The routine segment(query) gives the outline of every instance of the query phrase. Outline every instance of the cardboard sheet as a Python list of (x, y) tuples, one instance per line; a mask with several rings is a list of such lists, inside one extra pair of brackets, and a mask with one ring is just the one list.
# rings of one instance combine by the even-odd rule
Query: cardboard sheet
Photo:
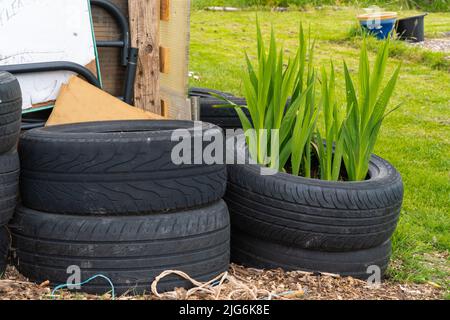
[(56, 101), (54, 109), (46, 125), (48, 126), (73, 123), (101, 121), (126, 120), (158, 120), (165, 119), (159, 115), (152, 113), (143, 111), (127, 104), (81, 79), (77, 77), (72, 77), (67, 85), (63, 85)]

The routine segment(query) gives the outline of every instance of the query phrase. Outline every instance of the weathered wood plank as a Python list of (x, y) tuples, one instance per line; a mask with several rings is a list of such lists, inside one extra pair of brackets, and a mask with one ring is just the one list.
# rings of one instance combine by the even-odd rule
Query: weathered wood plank
[(159, 55), (160, 39), (159, 41), (160, 4), (160, 0), (128, 0), (129, 10), (130, 29), (133, 46), (139, 48), (138, 69), (135, 86), (135, 106), (141, 109), (159, 114), (161, 114), (160, 89), (160, 66)]

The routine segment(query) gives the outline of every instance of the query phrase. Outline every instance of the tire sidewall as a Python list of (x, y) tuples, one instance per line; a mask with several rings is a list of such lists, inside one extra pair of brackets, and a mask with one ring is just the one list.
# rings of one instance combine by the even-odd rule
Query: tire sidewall
[[(403, 198), (403, 184), (399, 172), (390, 164), (380, 157), (373, 155), (369, 164), (370, 179), (359, 182), (333, 182), (301, 177), (279, 172), (273, 175), (262, 175), (262, 166), (254, 164), (228, 165), (228, 191), (226, 197), (229, 205), (233, 228), (261, 238), (306, 249), (325, 251), (350, 251), (371, 248), (386, 242), (392, 235), (397, 225)], [(247, 153), (244, 145), (235, 145), (237, 155)]]

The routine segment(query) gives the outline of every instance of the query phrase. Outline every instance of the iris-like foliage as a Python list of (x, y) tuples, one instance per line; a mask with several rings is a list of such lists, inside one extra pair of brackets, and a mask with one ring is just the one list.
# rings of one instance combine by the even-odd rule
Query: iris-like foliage
[[(313, 66), (313, 45), (310, 46), (304, 35), (303, 29), (300, 25), (299, 42), (299, 47), (294, 57), (286, 60), (283, 48), (278, 51), (276, 39), (272, 28), (270, 43), (267, 53), (263, 39), (259, 23), (257, 23), (257, 63), (254, 65), (246, 53), (246, 70), (243, 76), (244, 91), (251, 122), (240, 107), (235, 108), (246, 132), (253, 132), (254, 136), (249, 139), (249, 148), (251, 157), (260, 164), (266, 165), (271, 168), (283, 171), (289, 160), (293, 175), (297, 175), (301, 172), (310, 177), (311, 165), (311, 141), (317, 119), (318, 109), (315, 103), (315, 72)], [(275, 144), (279, 144), (279, 148), (274, 148)]]
[(347, 174), (349, 180), (354, 181), (366, 180), (369, 166), (369, 162), (375, 146), (383, 120), (391, 112), (386, 112), (390, 100), (393, 94), (398, 78), (400, 70), (399, 65), (383, 89), (382, 85), (384, 81), (389, 52), (389, 40), (386, 40), (380, 47), (372, 71), (370, 68), (366, 44), (364, 40), (361, 51), (359, 70), (359, 97), (357, 94), (354, 83), (351, 76), (346, 63), (344, 61), (344, 67), (346, 86), (347, 108), (347, 118), (344, 124), (342, 133), (344, 142), (343, 157)]
[(328, 77), (326, 70), (322, 68), (321, 104), (325, 126), (325, 135), (323, 138), (319, 130), (317, 130), (314, 141), (314, 145), (318, 156), (319, 166), (320, 171), (319, 175), (321, 179), (331, 181), (337, 181), (340, 177), (344, 147), (344, 137), (343, 133), (344, 113), (342, 109), (338, 107), (335, 94), (335, 71), (334, 66), (331, 62), (331, 67), (330, 76)]
[[(243, 74), (244, 94), (247, 102), (247, 106), (238, 106), (227, 100), (235, 108), (247, 137), (250, 156), (259, 164), (281, 171), (290, 171), (293, 175), (312, 176), (312, 155), (316, 154), (319, 165), (318, 175), (322, 180), (336, 181), (343, 178), (353, 181), (365, 180), (368, 174), (369, 162), (375, 146), (383, 120), (388, 115), (386, 111), (399, 75), (400, 65), (396, 70), (383, 89), (383, 86), (389, 51), (389, 40), (384, 41), (380, 47), (372, 71), (369, 63), (367, 47), (364, 40), (361, 51), (358, 80), (359, 90), (358, 94), (346, 63), (344, 63), (346, 90), (345, 96), (347, 101), (346, 108), (338, 106), (335, 86), (336, 80), (334, 66), (331, 62), (330, 74), (323, 67), (321, 73), (321, 99), (319, 104), (316, 100), (316, 72), (314, 66), (314, 44), (306, 39), (302, 25), (299, 34), (299, 46), (294, 57), (285, 59), (283, 47), (279, 51), (273, 29), (272, 30), (268, 50), (264, 42), (259, 22), (257, 22), (257, 61), (253, 64), (248, 54), (245, 55), (246, 69)], [(319, 110), (323, 111), (324, 125), (324, 135), (316, 128)], [(342, 162), (345, 166), (346, 177), (342, 176)], [(243, 109), (247, 108), (250, 115), (249, 119)]]

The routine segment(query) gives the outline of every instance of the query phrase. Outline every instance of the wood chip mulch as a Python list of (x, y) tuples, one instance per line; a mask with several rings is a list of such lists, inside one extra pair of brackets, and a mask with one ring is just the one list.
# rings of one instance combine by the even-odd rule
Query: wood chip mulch
[[(188, 291), (184, 289), (178, 289), (174, 292), (162, 294), (159, 297), (153, 294), (135, 297), (129, 296), (116, 297), (117, 299), (126, 300), (185, 299), (194, 300), (229, 300), (233, 299), (240, 300), (268, 299), (289, 300), (434, 300), (443, 298), (444, 291), (435, 284), (403, 284), (386, 281), (378, 287), (369, 287), (366, 282), (350, 278), (342, 278), (332, 275), (315, 275), (303, 272), (284, 272), (280, 270), (263, 271), (254, 269), (247, 269), (236, 265), (232, 265), (229, 272), (223, 277), (222, 282), (213, 286), (193, 289)], [(48, 282), (41, 284), (34, 284), (29, 282), (11, 266), (7, 271), (4, 280), (0, 280), (0, 300), (48, 300), (53, 299), (76, 300), (107, 300), (113, 298), (108, 294), (101, 296), (73, 293), (65, 291), (59, 292), (56, 297), (52, 297)]]

